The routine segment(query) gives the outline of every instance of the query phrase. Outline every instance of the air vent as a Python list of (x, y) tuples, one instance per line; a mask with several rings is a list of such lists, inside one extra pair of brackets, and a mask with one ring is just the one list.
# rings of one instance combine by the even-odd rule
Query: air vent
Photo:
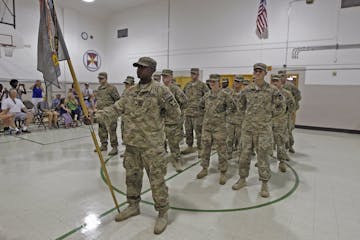
[(341, 8), (346, 8), (360, 6), (360, 0), (342, 0), (341, 3)]
[(128, 29), (126, 28), (127, 29), (123, 29), (117, 30), (117, 37), (119, 38), (123, 38), (128, 37)]

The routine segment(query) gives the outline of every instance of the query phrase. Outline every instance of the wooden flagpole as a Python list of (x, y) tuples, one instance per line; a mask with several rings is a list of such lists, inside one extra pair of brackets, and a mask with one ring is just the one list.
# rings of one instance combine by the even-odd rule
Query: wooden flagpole
[[(104, 171), (106, 182), (110, 191), (117, 210), (120, 214), (119, 206), (115, 196), (111, 181), (106, 168), (104, 159), (99, 146), (94, 129), (93, 128), (92, 123), (89, 127), (94, 144), (96, 148), (96, 150), (98, 154), (102, 169)], [(89, 114), (87, 109), (79, 83), (76, 77), (74, 69), (72, 63), (70, 59), (68, 59), (67, 62), (72, 76), (75, 89), (79, 97), (80, 104), (82, 108), (84, 116), (88, 117), (89, 119)]]

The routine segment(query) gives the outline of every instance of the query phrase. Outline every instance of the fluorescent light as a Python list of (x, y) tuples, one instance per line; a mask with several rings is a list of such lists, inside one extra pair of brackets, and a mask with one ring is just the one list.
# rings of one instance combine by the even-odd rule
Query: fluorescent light
[(81, 0), (84, 2), (88, 2), (88, 3), (96, 1), (94, 0)]

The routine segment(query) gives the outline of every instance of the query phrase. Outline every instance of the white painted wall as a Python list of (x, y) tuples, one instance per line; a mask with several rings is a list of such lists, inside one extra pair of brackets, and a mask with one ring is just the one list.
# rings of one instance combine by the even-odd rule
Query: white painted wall
[[(100, 71), (105, 71), (107, 66), (106, 62), (105, 51), (106, 46), (105, 42), (106, 36), (105, 23), (93, 17), (82, 14), (70, 9), (62, 8), (57, 6), (57, 11), (58, 19), (62, 29), (69, 52), (79, 81), (86, 82), (97, 82), (97, 73)], [(24, 44), (30, 44), (30, 48), (15, 49), (13, 57), (5, 57), (3, 49), (1, 49), (2, 53), (0, 60), (0, 79), (16, 78), (21, 80), (42, 79), (42, 74), (36, 70), (37, 66), (37, 45), (39, 17), (39, 8), (38, 1), (20, 0), (16, 0), (16, 20), (17, 26), (16, 31), (22, 36)], [(90, 72), (83, 66), (83, 55), (87, 50), (96, 50), (102, 58), (102, 68), (97, 72)], [(66, 62), (61, 62), (62, 76), (58, 79), (61, 81), (72, 81), (67, 67)], [(84, 31), (90, 35), (94, 35), (94, 39), (90, 39), (86, 41), (82, 40), (80, 34)], [(11, 27), (0, 25), (0, 33), (8, 33), (13, 31)]]
[[(103, 58), (101, 71), (109, 71), (109, 82), (120, 82), (128, 75), (137, 75), (132, 65), (140, 56), (151, 56), (157, 60), (159, 70), (168, 66), (178, 72), (186, 71), (193, 67), (200, 67), (203, 71), (203, 80), (211, 73), (229, 74), (238, 73), (251, 73), (253, 64), (260, 61), (272, 65), (274, 69), (279, 69), (285, 62), (289, 0), (268, 0), (269, 39), (259, 40), (255, 34), (255, 21), (259, 1), (251, 0), (170, 0), (170, 38), (168, 38), (168, 0), (157, 0), (116, 13), (105, 20), (83, 14), (71, 9), (58, 7), (57, 12), (77, 75), (80, 81), (96, 82), (97, 72), (89, 72), (83, 65), (82, 60), (84, 52), (89, 49), (97, 50)], [(299, 124), (306, 125), (353, 129), (360, 129), (360, 113), (358, 104), (360, 95), (360, 49), (344, 50), (331, 50), (300, 53), (298, 59), (291, 59), (292, 48), (305, 46), (360, 43), (360, 32), (356, 27), (360, 20), (360, 7), (339, 9), (340, 0), (315, 0), (314, 5), (306, 5), (305, 0), (291, 3), (289, 30), (289, 50), (287, 59), (289, 68), (306, 69), (301, 75), (300, 86), (306, 99), (301, 102), (301, 109), (298, 113)], [(13, 58), (0, 57), (0, 78), (36, 79), (42, 76), (36, 70), (36, 51), (39, 16), (38, 1), (17, 0), (17, 29), (23, 36), (25, 44), (30, 44), (31, 48), (17, 49)], [(129, 28), (129, 38), (116, 39), (117, 29)], [(62, 73), (61, 81), (72, 81), (65, 63), (62, 63)], [(93, 40), (82, 41), (79, 34), (84, 31), (94, 36)], [(329, 112), (326, 123), (314, 114), (318, 112)], [(336, 94), (337, 98), (326, 93)], [(338, 107), (332, 108), (335, 101)], [(339, 112), (339, 106), (345, 106)], [(337, 96), (347, 96), (342, 98)]]
[[(247, 0), (196, 0), (171, 0), (170, 19), (170, 57), (169, 66), (176, 70), (183, 70), (195, 66), (201, 67), (204, 71), (204, 76), (215, 72), (222, 73), (251, 72), (252, 64), (260, 61), (276, 67), (282, 66), (285, 62), (287, 32), (288, 10), (291, 5), (290, 18), (288, 67), (305, 67), (313, 70), (306, 72), (306, 84), (321, 84), (360, 85), (358, 77), (360, 70), (339, 70), (336, 76), (331, 73), (338, 68), (360, 67), (360, 49), (352, 50), (331, 50), (300, 53), (299, 59), (291, 59), (292, 48), (305, 46), (360, 43), (360, 33), (353, 28), (360, 20), (360, 7), (339, 10), (340, 0), (317, 0), (311, 5), (306, 5), (305, 1), (289, 3), (291, 1), (279, 0), (268, 1), (269, 38), (265, 40), (259, 40), (255, 34), (255, 21), (259, 1)], [(159, 63), (159, 68), (167, 67), (167, 29), (168, 25), (167, 16), (168, 0), (159, 0), (148, 4), (143, 5), (118, 13), (111, 17), (108, 24), (108, 35), (112, 37), (107, 40), (107, 56), (114, 62), (110, 64), (110, 71), (116, 75), (124, 77), (128, 74), (135, 74), (130, 64), (140, 56), (147, 55), (154, 57)], [(116, 29), (129, 27), (129, 37), (125, 39), (115, 39)], [(316, 71), (320, 68), (329, 70)]]

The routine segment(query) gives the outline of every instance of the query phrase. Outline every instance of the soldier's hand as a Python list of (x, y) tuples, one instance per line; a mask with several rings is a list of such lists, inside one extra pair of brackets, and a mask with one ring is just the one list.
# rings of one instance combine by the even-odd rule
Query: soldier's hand
[(89, 117), (85, 116), (84, 115), (83, 121), (85, 125), (91, 125), (92, 123), (91, 119)]

